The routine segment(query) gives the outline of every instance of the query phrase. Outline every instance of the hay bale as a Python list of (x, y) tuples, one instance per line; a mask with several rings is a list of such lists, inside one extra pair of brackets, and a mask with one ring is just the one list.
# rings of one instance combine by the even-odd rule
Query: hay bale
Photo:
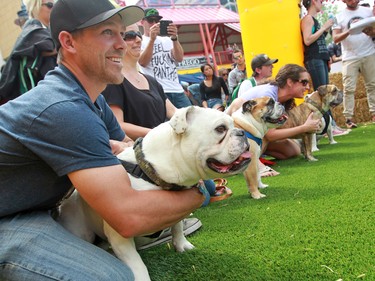
[[(357, 83), (356, 91), (355, 96), (355, 101), (354, 116), (353, 121), (357, 123), (362, 123), (371, 121), (371, 116), (369, 110), (364, 82), (362, 75), (359, 76)], [(332, 115), (336, 122), (340, 126), (345, 126), (345, 118), (342, 113), (343, 111), (343, 104), (332, 109)], [(335, 85), (341, 90), (343, 90), (342, 77), (342, 73), (330, 73), (329, 75), (330, 83)]]

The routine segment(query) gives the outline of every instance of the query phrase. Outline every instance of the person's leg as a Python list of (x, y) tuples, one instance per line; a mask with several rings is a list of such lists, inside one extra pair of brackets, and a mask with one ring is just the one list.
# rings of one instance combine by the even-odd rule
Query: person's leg
[(207, 190), (211, 196), (215, 196), (216, 191), (216, 187), (215, 182), (211, 179), (209, 180), (205, 180), (203, 181), (205, 186)]
[(344, 107), (343, 114), (347, 120), (347, 128), (352, 124), (352, 119), (354, 114), (355, 98), (355, 93), (357, 80), (359, 72), (360, 61), (354, 60), (348, 61), (343, 61), (342, 68), (344, 97), (343, 102)]
[(314, 90), (317, 90), (318, 87), (322, 85), (327, 85), (329, 80), (328, 79), (328, 66), (326, 61), (318, 59), (314, 59), (307, 61), (305, 66), (309, 73), (310, 74), (313, 85)]
[(217, 109), (222, 106), (223, 106), (222, 101), (221, 99), (215, 98), (213, 99), (211, 99), (207, 100), (207, 104), (209, 108)]
[(176, 108), (181, 108), (191, 106), (191, 103), (189, 99), (183, 92), (180, 93), (165, 93), (168, 98), (171, 102)]
[(0, 280), (15, 281), (23, 280), (27, 281), (36, 280), (40, 281), (49, 280), (78, 280), (82, 281), (103, 280), (113, 281), (114, 280), (134, 280), (133, 274), (129, 268), (118, 259), (105, 251), (74, 236), (53, 220), (47, 211), (41, 212), (36, 211), (0, 218)]
[(370, 56), (369, 56), (362, 59), (361, 70), (361, 72), (364, 78), (367, 95), (369, 110), (372, 117), (372, 121), (375, 121), (375, 68), (375, 54)]
[(284, 139), (286, 140), (282, 140), (273, 142), (269, 142), (266, 149), (264, 154), (271, 156), (277, 159), (283, 160), (295, 157), (301, 154), (301, 149), (297, 142), (291, 139)]

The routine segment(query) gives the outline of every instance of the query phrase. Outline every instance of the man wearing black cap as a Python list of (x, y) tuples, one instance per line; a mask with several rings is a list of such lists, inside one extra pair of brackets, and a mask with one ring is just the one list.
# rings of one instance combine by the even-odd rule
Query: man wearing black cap
[(191, 104), (182, 87), (179, 82), (176, 64), (183, 61), (184, 51), (178, 39), (177, 30), (177, 26), (172, 23), (168, 27), (168, 36), (159, 36), (160, 32), (160, 20), (163, 18), (155, 8), (149, 8), (145, 10), (145, 16), (142, 21), (144, 32), (142, 44), (142, 53), (139, 59), (140, 71), (145, 74), (155, 77), (157, 81), (161, 84), (166, 95), (176, 108), (180, 108), (192, 105)]
[[(126, 237), (157, 231), (175, 223), (186, 217), (203, 203), (204, 197), (194, 189), (176, 192), (168, 191), (137, 191), (132, 188), (126, 172), (114, 154), (124, 148), (125, 135), (104, 99), (100, 94), (109, 83), (122, 83), (121, 62), (126, 49), (126, 44), (122, 37), (124, 25), (129, 25), (141, 20), (145, 12), (135, 5), (116, 9), (108, 0), (58, 0), (51, 11), (51, 31), (59, 52), (59, 66), (53, 70), (32, 90), (0, 107), (0, 260), (0, 280), (134, 280), (130, 269), (119, 260), (103, 250), (72, 235), (53, 220), (51, 210), (56, 207), (73, 186), (78, 190), (87, 203), (119, 233)], [(162, 205), (158, 202), (169, 202)]]
[(269, 58), (266, 54), (259, 54), (252, 59), (251, 66), (253, 72), (252, 77), (249, 78), (243, 81), (240, 85), (238, 92), (238, 97), (239, 97), (245, 92), (249, 89), (257, 85), (259, 82), (272, 76), (273, 64), (278, 62), (278, 59), (273, 59)]

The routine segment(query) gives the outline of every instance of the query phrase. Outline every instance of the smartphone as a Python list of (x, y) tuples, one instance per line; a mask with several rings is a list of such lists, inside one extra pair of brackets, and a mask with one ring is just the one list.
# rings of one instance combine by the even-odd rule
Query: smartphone
[(167, 27), (170, 25), (168, 24), (174, 23), (170, 20), (160, 20), (160, 36), (168, 36), (168, 34)]

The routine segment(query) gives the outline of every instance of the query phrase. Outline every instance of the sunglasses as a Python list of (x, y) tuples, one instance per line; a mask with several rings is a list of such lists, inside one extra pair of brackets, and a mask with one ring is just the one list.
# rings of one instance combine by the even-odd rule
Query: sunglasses
[(228, 76), (228, 73), (223, 73), (222, 76)]
[(305, 79), (300, 80), (296, 81), (302, 84), (302, 86), (307, 86), (309, 84), (309, 80)]
[(142, 40), (142, 34), (138, 31), (128, 31), (124, 33), (123, 40), (126, 41), (130, 41), (135, 40), (137, 36)]
[(233, 59), (235, 59), (235, 60), (243, 58), (243, 55), (240, 55), (236, 57), (234, 55)]
[(49, 9), (52, 9), (54, 5), (54, 3), (52, 2), (46, 2), (48, 3), (43, 3), (40, 5), (45, 6)]
[(158, 18), (146, 18), (146, 21), (150, 24), (155, 23), (159, 23), (160, 21), (160, 19)]

